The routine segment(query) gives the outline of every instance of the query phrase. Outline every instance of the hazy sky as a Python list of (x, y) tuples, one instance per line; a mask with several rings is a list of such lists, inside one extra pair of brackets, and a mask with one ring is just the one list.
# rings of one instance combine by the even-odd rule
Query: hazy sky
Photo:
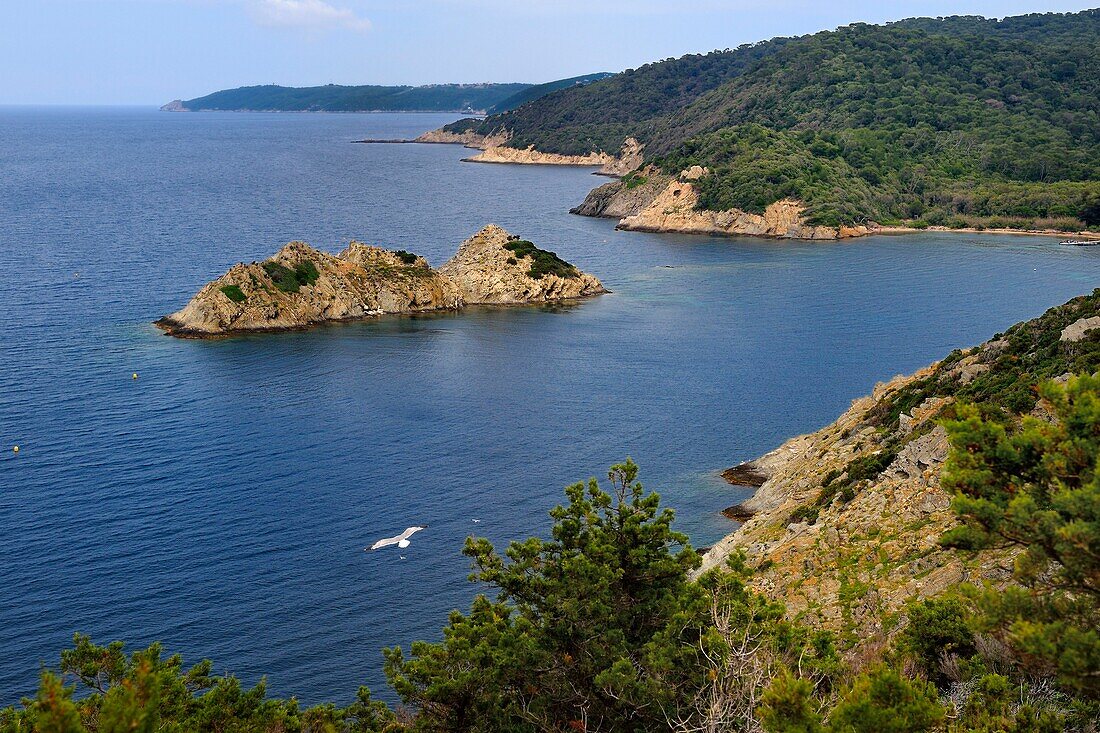
[(262, 83), (293, 85), (340, 83), (418, 84), (440, 82), (513, 81), (538, 82), (595, 71), (617, 71), (658, 59), (728, 47), (782, 35), (800, 35), (856, 21), (879, 22), (918, 15), (979, 14), (998, 17), (1029, 12), (1082, 10), (1090, 4), (1055, 0), (851, 0), (845, 1), (769, 0), (0, 0), (0, 104), (159, 104), (175, 98), (192, 98), (223, 88)]

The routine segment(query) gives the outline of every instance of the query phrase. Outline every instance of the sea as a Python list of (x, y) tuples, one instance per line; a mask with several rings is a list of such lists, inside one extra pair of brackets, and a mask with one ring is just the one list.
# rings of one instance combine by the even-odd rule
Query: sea
[[(461, 550), (467, 536), (487, 536), (498, 546), (550, 531), (549, 513), (572, 482), (606, 476), (608, 466), (631, 456), (694, 545), (704, 548), (735, 528), (719, 511), (749, 495), (721, 480), (719, 471), (827, 424), (876, 383), (976, 343), (1100, 284), (1100, 248), (1069, 247), (1044, 237), (935, 233), (872, 237), (840, 242), (797, 242), (618, 232), (613, 222), (568, 214), (601, 179), (588, 168), (462, 163), (469, 151), (451, 145), (353, 144), (359, 138), (409, 138), (456, 118), (437, 114), (166, 113), (149, 108), (7, 108), (0, 108), (0, 706), (34, 693), (41, 665), (55, 666), (75, 631), (138, 649), (158, 640), (189, 663), (205, 658), (251, 685), (266, 677), (271, 695), (348, 704), (361, 683), (388, 700), (380, 649), (439, 639), (449, 611), (466, 609), (478, 591)], [(294, 332), (205, 341), (170, 339), (151, 324), (236, 262), (262, 260), (295, 238), (336, 253), (352, 239), (416, 252), (441, 265), (469, 235), (492, 221), (597, 275), (612, 292), (584, 302), (375, 319)], [(363, 547), (412, 525), (426, 526), (407, 548), (365, 553)]]

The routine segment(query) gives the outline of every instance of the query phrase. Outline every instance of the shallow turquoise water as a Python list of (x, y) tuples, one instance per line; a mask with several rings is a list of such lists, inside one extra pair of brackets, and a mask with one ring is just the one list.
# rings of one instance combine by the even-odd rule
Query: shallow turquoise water
[[(353, 138), (411, 136), (451, 119), (440, 115), (167, 114), (148, 110), (1, 109), (0, 114), (0, 607), (0, 705), (33, 690), (40, 662), (52, 662), (74, 630), (142, 645), (158, 638), (190, 660), (207, 657), (252, 683), (266, 672), (274, 693), (348, 702), (360, 682), (382, 689), (380, 647), (437, 636), (449, 609), (466, 607), (473, 593), (459, 549), (474, 531), (500, 542), (542, 532), (565, 484), (594, 475), (628, 454), (641, 463), (644, 480), (678, 510), (678, 527), (705, 546), (731, 529), (717, 511), (744, 497), (717, 479), (715, 472), (828, 422), (877, 381), (915, 369), (1100, 283), (1100, 248), (1071, 248), (1044, 238), (926, 234), (827, 244), (617, 233), (611, 223), (566, 214), (599, 179), (582, 169), (460, 164), (467, 151), (452, 146), (350, 145)], [(167, 339), (150, 325), (235, 261), (261, 259), (294, 237), (337, 252), (350, 237), (418, 252), (440, 265), (468, 235), (492, 220), (600, 276), (613, 294), (566, 307), (498, 309), (330, 326), (310, 332), (206, 342)], [(365, 544), (415, 523), (428, 523), (406, 553), (362, 553)]]

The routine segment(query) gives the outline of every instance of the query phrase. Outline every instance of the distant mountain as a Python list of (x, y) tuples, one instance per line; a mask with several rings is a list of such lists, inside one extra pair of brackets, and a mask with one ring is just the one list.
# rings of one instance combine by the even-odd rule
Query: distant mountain
[(515, 94), (490, 108), (487, 113), (494, 114), (511, 110), (538, 99), (558, 90), (583, 85), (610, 77), (615, 75), (609, 72), (599, 72), (591, 74), (573, 77), (545, 83), (532, 86)]
[(1100, 225), (1100, 9), (1068, 14), (1033, 14), (996, 20), (973, 16), (911, 19), (878, 26), (859, 23), (798, 38), (778, 38), (729, 50), (656, 62), (588, 85), (566, 89), (486, 119), (460, 121), (444, 128), (448, 133), (506, 138), (508, 147), (575, 156), (601, 152), (615, 156), (627, 137), (644, 144), (645, 164), (668, 176), (696, 166), (699, 209), (759, 213), (782, 198), (802, 201), (809, 223), (833, 226), (873, 221), (956, 226), (1013, 226), (1066, 229)]
[(417, 111), (483, 113), (509, 110), (560, 89), (584, 84), (611, 76), (607, 73), (597, 73), (535, 85), (520, 83), (444, 84), (418, 86), (383, 86), (373, 85), (347, 86), (331, 84), (313, 87), (287, 87), (275, 85), (251, 86), (219, 91), (190, 100), (175, 100), (161, 107), (167, 111), (302, 111), (337, 112), (372, 111)]

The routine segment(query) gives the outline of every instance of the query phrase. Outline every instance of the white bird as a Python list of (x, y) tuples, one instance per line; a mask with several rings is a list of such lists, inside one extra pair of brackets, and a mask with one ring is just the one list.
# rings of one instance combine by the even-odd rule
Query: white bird
[(364, 551), (371, 551), (395, 544), (401, 548), (405, 548), (410, 545), (409, 538), (415, 533), (426, 528), (419, 526), (414, 526), (408, 528), (399, 535), (393, 537), (381, 539), (377, 541)]
[(476, 519), (476, 518), (472, 520), (474, 523), (479, 523), (483, 520), (479, 519)]

